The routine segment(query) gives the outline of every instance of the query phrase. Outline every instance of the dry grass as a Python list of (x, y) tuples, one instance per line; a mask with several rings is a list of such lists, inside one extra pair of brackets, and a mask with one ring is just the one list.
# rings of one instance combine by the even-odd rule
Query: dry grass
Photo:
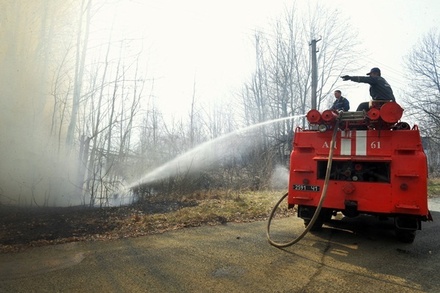
[[(0, 253), (20, 250), (30, 246), (38, 246), (77, 241), (91, 241), (133, 237), (164, 232), (189, 227), (224, 224), (228, 222), (246, 222), (266, 220), (277, 201), (285, 194), (286, 190), (272, 191), (246, 191), (212, 190), (206, 192), (187, 195), (148, 196), (142, 201), (130, 206), (96, 209), (76, 207), (66, 208), (53, 208), (35, 209), (0, 206)], [(430, 197), (440, 196), (440, 178), (429, 179), (428, 193)], [(283, 203), (282, 210), (276, 214), (282, 217), (287, 215), (287, 204)]]
[(184, 195), (149, 196), (137, 203), (129, 206), (95, 209), (81, 207), (59, 208), (42, 208), (36, 209), (0, 206), (0, 253), (18, 251), (33, 246), (39, 246), (78, 241), (102, 241), (121, 238), (135, 237), (188, 227), (224, 224), (228, 222), (247, 222), (261, 220), (266, 220), (274, 205), (285, 192), (268, 191), (250, 192), (224, 191), (209, 191), (209, 192)]
[(212, 225), (223, 224), (227, 222), (247, 222), (259, 220), (266, 220), (271, 210), (275, 204), (283, 194), (281, 191), (236, 192), (230, 191), (211, 191), (203, 194), (199, 193), (192, 195), (182, 196), (179, 200), (184, 201), (194, 201), (194, 205), (181, 208), (171, 212), (156, 214), (139, 214), (132, 216), (128, 225), (135, 225), (144, 230), (165, 230), (176, 229), (184, 227), (191, 227), (203, 225)]
[(440, 178), (430, 178), (428, 181), (428, 193), (429, 197), (440, 197)]

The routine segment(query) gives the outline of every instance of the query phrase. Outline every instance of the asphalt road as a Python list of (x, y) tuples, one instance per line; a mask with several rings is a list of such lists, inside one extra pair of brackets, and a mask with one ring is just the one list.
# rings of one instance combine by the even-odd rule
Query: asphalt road
[[(0, 254), (0, 292), (204, 292), (440, 292), (440, 212), (433, 212), (434, 222), (423, 223), (423, 229), (419, 231), (413, 244), (397, 243), (390, 223), (377, 221), (368, 217), (356, 219), (334, 221), (318, 233), (308, 234), (298, 243), (285, 249), (279, 249), (270, 245), (265, 237), (266, 222), (258, 222), (186, 229), (152, 236), (103, 242), (84, 242), (34, 248), (21, 253)], [(274, 240), (280, 241), (282, 237), (299, 235), (303, 226), (301, 221), (292, 218), (276, 220), (272, 229)]]

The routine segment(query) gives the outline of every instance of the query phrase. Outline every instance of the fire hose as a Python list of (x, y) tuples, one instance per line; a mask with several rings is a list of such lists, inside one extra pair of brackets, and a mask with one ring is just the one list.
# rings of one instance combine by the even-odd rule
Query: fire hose
[(325, 177), (323, 188), (320, 199), (313, 216), (310, 221), (307, 225), (305, 230), (297, 237), (290, 242), (282, 243), (276, 242), (271, 239), (270, 234), (270, 228), (272, 220), (275, 215), (277, 209), (281, 203), (288, 195), (288, 193), (284, 194), (277, 203), (276, 203), (271, 212), (267, 224), (267, 228), (266, 233), (268, 241), (270, 244), (276, 247), (281, 248), (290, 246), (300, 241), (310, 230), (319, 216), (322, 206), (327, 194), (328, 185), (330, 176), (333, 157), (336, 139), (336, 135), (338, 130), (338, 123), (340, 116), (339, 115), (335, 124), (331, 141), (327, 165)]

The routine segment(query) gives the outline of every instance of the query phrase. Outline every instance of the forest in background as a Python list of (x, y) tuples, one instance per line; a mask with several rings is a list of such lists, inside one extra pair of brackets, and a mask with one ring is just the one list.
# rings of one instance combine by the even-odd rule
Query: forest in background
[[(150, 172), (205, 143), (235, 132), (239, 135), (225, 139), (229, 144), (209, 144), (205, 155), (215, 158), (202, 166), (197, 165), (197, 154), (173, 166), (173, 172), (164, 172), (152, 182), (148, 182), (155, 192), (189, 193), (205, 189), (266, 189), (274, 186), (274, 178), (286, 176), (294, 128), (305, 126), (302, 118), (287, 119), (244, 132), (238, 130), (263, 122), (305, 114), (311, 106), (311, 81), (310, 40), (319, 38), (317, 108), (324, 109), (329, 105), (336, 82), (342, 73), (357, 70), (351, 62), (360, 52), (355, 42), (356, 32), (344, 30), (345, 24), (335, 10), (317, 6), (306, 16), (298, 14), (294, 4), (274, 21), (270, 35), (256, 30), (252, 38), (255, 67), (238, 92), (231, 93), (226, 104), (204, 103), (204, 97), (198, 96), (196, 77), (193, 84), (194, 89), (186, 115), (167, 120), (164, 109), (158, 106), (161, 97), (155, 94), (155, 76), (149, 72), (148, 47), (142, 37), (119, 32), (114, 17), (102, 22), (101, 12), (107, 11), (114, 2), (93, 0), (57, 1), (42, 0), (38, 1), (4, 1), (1, 5), (3, 18), (1, 29), (1, 101), (0, 152), (1, 156), (0, 179), (0, 203), (33, 206), (79, 205), (104, 206), (123, 202), (120, 192)], [(431, 172), (435, 174), (440, 161), (438, 157), (440, 89), (437, 60), (440, 46), (440, 36), (435, 30), (427, 33), (423, 43), (416, 44), (406, 64), (417, 76), (406, 97), (417, 97), (417, 104), (409, 98), (405, 102), (426, 137)]]

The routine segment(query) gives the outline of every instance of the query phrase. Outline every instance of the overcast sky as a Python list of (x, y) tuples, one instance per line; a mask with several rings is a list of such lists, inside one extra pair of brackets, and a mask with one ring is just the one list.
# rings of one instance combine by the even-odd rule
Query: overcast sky
[[(351, 17), (351, 21), (354, 26), (359, 32), (359, 37), (363, 44), (365, 49), (372, 53), (368, 56), (360, 56), (359, 65), (363, 66), (366, 70), (356, 75), (362, 75), (368, 72), (371, 67), (379, 67), (382, 71), (382, 76), (386, 78), (393, 88), (398, 102), (402, 93), (400, 92), (407, 86), (411, 73), (405, 72), (403, 60), (409, 53), (421, 38), (425, 35), (432, 29), (438, 27), (438, 20), (440, 16), (440, 1), (430, 0), (391, 0), (383, 1), (377, 0), (363, 1), (334, 0), (323, 2), (338, 3), (338, 8), (345, 14)], [(368, 85), (361, 85), (362, 92), (349, 89), (345, 90), (346, 94), (355, 101), (359, 101), (359, 97), (363, 92), (364, 96), (360, 99), (368, 99)]]
[[(254, 59), (252, 41), (255, 29), (270, 31), (271, 20), (281, 17), (286, 5), (290, 7), (294, 1), (278, 0), (185, 0), (145, 0), (141, 1), (130, 1), (131, 4), (118, 7), (118, 14), (128, 31), (141, 32), (148, 42), (150, 73), (155, 79), (155, 94), (171, 113), (177, 113), (188, 108), (193, 92), (193, 82), (196, 82), (196, 96), (200, 101), (228, 99), (231, 94), (239, 90), (251, 71)], [(383, 75), (392, 86), (399, 101), (399, 92), (406, 86), (409, 73), (404, 71), (402, 61), (419, 39), (431, 29), (436, 27), (440, 16), (440, 0), (374, 0), (364, 1), (342, 0), (316, 0), (331, 8), (338, 9), (342, 19), (350, 18), (350, 24), (343, 24), (347, 30), (357, 30), (364, 49), (370, 53), (353, 61), (360, 67), (364, 69), (359, 72), (346, 72), (350, 75), (364, 75), (372, 67), (380, 66)], [(351, 110), (355, 110), (358, 104), (369, 99), (368, 85), (340, 81), (337, 86), (343, 88), (343, 93), (351, 102)], [(296, 0), (301, 5), (312, 1), (306, 0)]]

